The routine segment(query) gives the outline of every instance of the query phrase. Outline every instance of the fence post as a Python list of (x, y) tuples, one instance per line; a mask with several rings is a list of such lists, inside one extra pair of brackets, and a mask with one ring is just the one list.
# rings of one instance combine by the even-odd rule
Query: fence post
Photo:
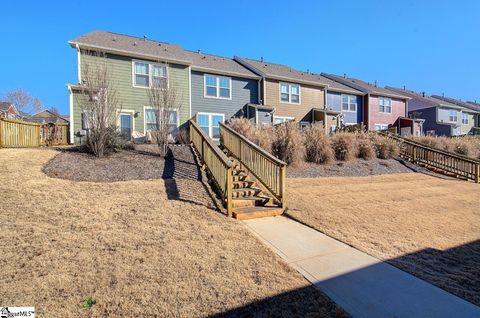
[(480, 163), (477, 163), (476, 166), (475, 179), (476, 183), (480, 183)]
[(285, 165), (281, 165), (280, 170), (280, 176), (281, 192), (282, 200), (281, 202), (281, 206), (284, 210), (286, 207), (286, 167)]
[(232, 213), (233, 203), (232, 199), (233, 185), (233, 169), (234, 168), (230, 167), (228, 168), (227, 169), (227, 182), (226, 186), (227, 196), (227, 203), (226, 201), (227, 209), (227, 213), (229, 217), (232, 217)]
[(412, 153), (413, 151), (412, 155), (412, 159), (414, 164), (416, 163), (416, 156), (417, 158), (416, 154), (416, 150), (417, 148), (414, 144), (412, 147)]

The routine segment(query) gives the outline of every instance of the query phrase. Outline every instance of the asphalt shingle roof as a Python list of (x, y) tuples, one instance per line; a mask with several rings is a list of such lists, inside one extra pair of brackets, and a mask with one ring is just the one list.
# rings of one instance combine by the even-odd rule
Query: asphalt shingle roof
[(301, 82), (308, 83), (312, 85), (327, 86), (330, 90), (335, 91), (335, 90), (347, 92), (354, 94), (363, 95), (363, 93), (353, 88), (331, 80), (319, 74), (315, 74), (313, 73), (300, 71), (285, 65), (256, 60), (247, 58), (235, 57), (238, 60), (253, 67), (260, 75), (273, 78), (289, 80), (293, 82)]
[(480, 112), (480, 106), (477, 106), (470, 103), (465, 102), (461, 100), (449, 97), (437, 95), (432, 95), (432, 97), (463, 107), (477, 112)]
[(421, 93), (420, 93), (410, 90), (386, 86), (385, 89), (395, 92), (396, 92), (411, 98), (413, 100), (419, 101), (427, 106), (432, 107), (443, 105), (444, 106), (449, 106), (454, 108), (458, 108), (459, 106), (433, 97), (425, 94), (425, 96)]
[(389, 90), (366, 82), (358, 79), (330, 74), (322, 73), (322, 75), (333, 80), (352, 87), (361, 91), (375, 95), (405, 99), (409, 99), (409, 97)]
[(257, 75), (230, 58), (217, 56), (186, 50), (179, 45), (156, 41), (145, 38), (140, 38), (126, 35), (103, 31), (93, 31), (77, 38), (69, 42), (74, 48), (77, 44), (81, 47), (101, 49), (125, 55), (134, 55), (144, 56), (154, 60), (156, 59), (169, 61), (187, 65), (192, 65), (193, 68), (206, 69), (226, 74), (230, 73), (252, 77), (258, 77)]

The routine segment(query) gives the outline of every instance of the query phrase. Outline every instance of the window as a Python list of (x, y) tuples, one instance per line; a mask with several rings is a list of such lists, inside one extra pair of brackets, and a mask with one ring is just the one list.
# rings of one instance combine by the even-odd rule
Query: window
[(155, 87), (167, 88), (168, 86), (167, 66), (165, 64), (151, 63), (140, 61), (133, 61), (133, 71), (134, 75), (133, 80), (134, 81), (133, 86), (138, 87), (143, 87), (147, 88), (152, 86)]
[(466, 113), (462, 113), (462, 124), (468, 124), (469, 120), (468, 119), (468, 114)]
[(146, 63), (135, 62), (134, 64), (135, 82), (135, 86), (148, 87), (149, 87), (149, 65), (150, 64)]
[(306, 121), (301, 121), (300, 124), (300, 128), (302, 131), (310, 125), (310, 122)]
[[(145, 108), (145, 131), (158, 129), (157, 126), (157, 116), (158, 110), (157, 110), (150, 108)], [(172, 133), (175, 131), (178, 126), (178, 114), (177, 110), (170, 110), (165, 112), (167, 112), (167, 122), (166, 126), (167, 126), (169, 132)]]
[(375, 124), (374, 127), (376, 131), (379, 131), (388, 129), (388, 124)]
[(202, 113), (198, 113), (197, 116), (197, 122), (200, 128), (209, 136), (213, 139), (216, 140), (220, 139), (220, 127), (219, 122), (223, 122), (224, 120), (224, 114)]
[(392, 111), (391, 102), (391, 98), (379, 97), (379, 111), (383, 113), (391, 113)]
[(457, 113), (459, 113), (455, 110), (451, 109), (449, 111), (449, 121), (452, 122), (457, 122), (458, 120), (458, 118)]
[(295, 118), (291, 117), (277, 116), (274, 116), (273, 121), (274, 125), (283, 123), (289, 121), (293, 120)]
[(154, 64), (153, 67), (153, 86), (163, 88), (167, 88), (167, 74), (166, 65)]
[(90, 120), (91, 114), (92, 113), (85, 111), (81, 113), (82, 125), (82, 130), (87, 130), (91, 128), (90, 125)]
[(357, 109), (357, 97), (353, 95), (342, 95), (342, 110), (344, 111), (348, 111), (355, 112)]
[(231, 78), (227, 77), (223, 77), (212, 75), (205, 74), (204, 79), (204, 93), (205, 97), (227, 99), (231, 99)]
[(281, 102), (292, 103), (296, 103), (296, 104), (300, 103), (300, 85), (296, 84), (294, 84), (280, 83), (280, 100)]

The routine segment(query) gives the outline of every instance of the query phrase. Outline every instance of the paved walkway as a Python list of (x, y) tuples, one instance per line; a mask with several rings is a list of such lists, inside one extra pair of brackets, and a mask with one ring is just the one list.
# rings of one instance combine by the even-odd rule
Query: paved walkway
[(480, 308), (462, 299), (377, 259), (306, 226), (285, 217), (284, 216), (248, 220), (244, 221), (248, 228), (300, 273), (354, 317), (480, 317)]

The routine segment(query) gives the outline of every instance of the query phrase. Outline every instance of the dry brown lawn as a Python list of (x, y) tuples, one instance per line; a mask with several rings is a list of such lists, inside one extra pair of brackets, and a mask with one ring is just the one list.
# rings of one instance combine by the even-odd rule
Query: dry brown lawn
[[(40, 317), (77, 317), (133, 316), (188, 317), (215, 315), (240, 316), (255, 314), (262, 316), (333, 316), (344, 315), (340, 309), (252, 236), (241, 224), (211, 209), (212, 203), (206, 195), (201, 182), (185, 179), (131, 181), (107, 183), (78, 182), (47, 177), (41, 167), (58, 153), (52, 150), (26, 149), (0, 149), (0, 191), (2, 200), (0, 218), (0, 300), (3, 306), (35, 306)], [(82, 300), (91, 295), (98, 301), (90, 310), (82, 309)]]
[(331, 236), (349, 244), (371, 255), (387, 261), (394, 265), (480, 306), (480, 185), (464, 181), (450, 180), (414, 173), (365, 177), (293, 179), (288, 179), (289, 215)]

